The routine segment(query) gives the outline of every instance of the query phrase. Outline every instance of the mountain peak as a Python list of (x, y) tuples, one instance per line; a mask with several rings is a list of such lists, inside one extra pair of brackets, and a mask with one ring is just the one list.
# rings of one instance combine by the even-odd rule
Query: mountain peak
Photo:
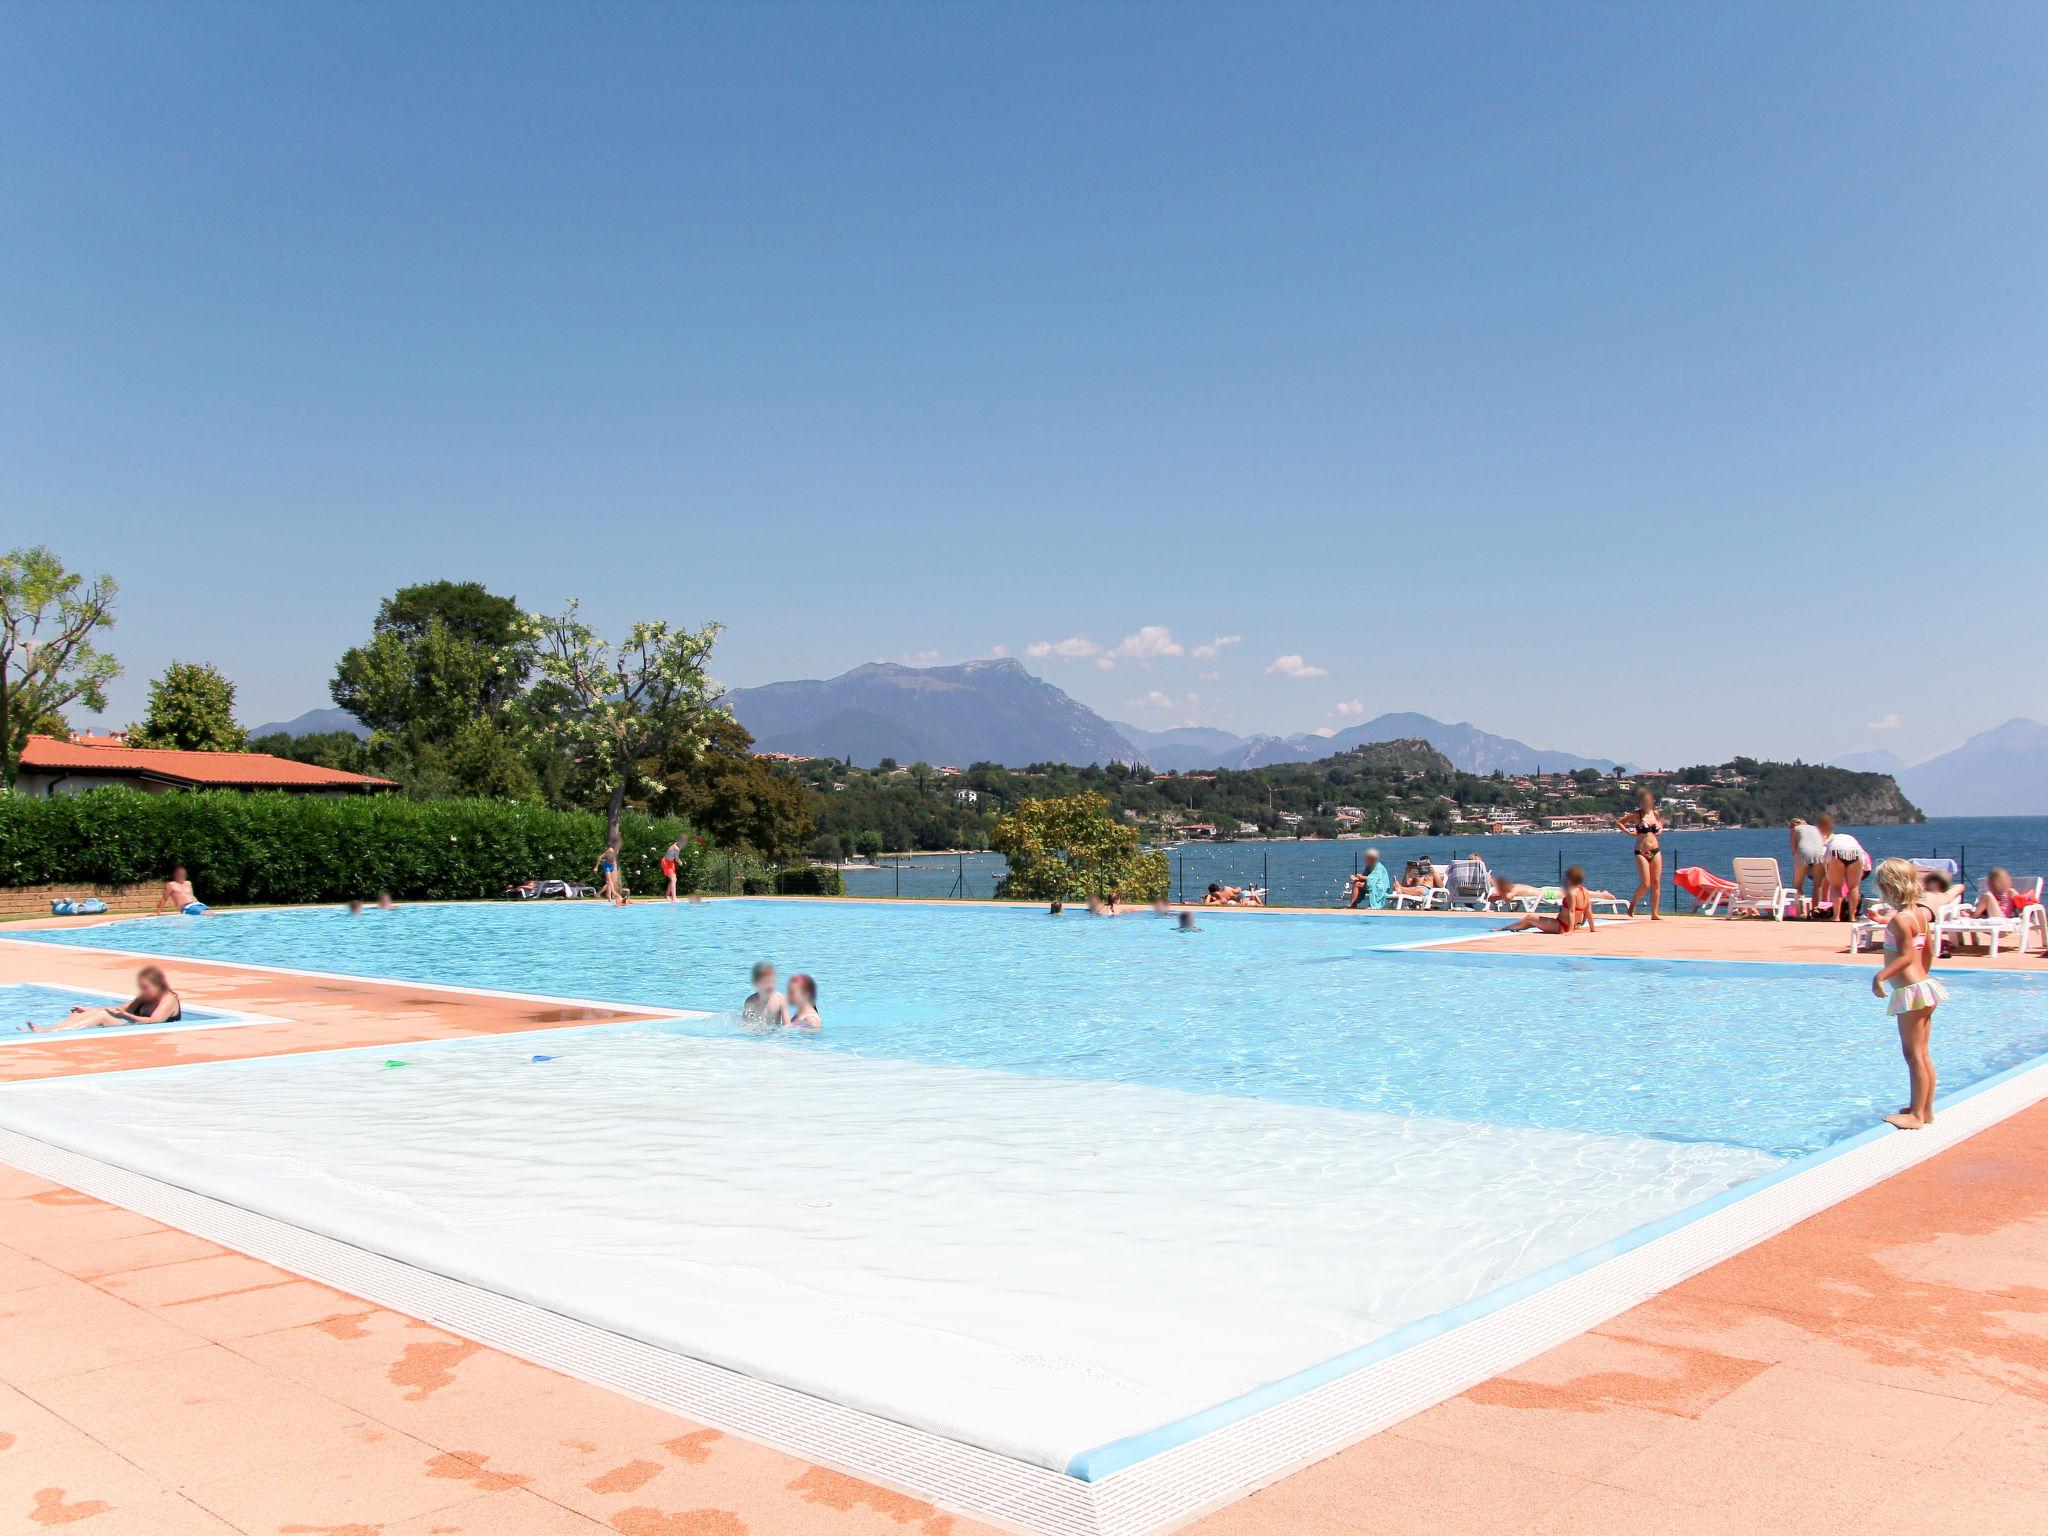
[(1138, 760), (1140, 754), (1111, 724), (1011, 658), (987, 658), (925, 669), (891, 662), (867, 663), (831, 679), (778, 683), (730, 692), (725, 700), (735, 717), (754, 735), (759, 750), (847, 758), (869, 765), (883, 757), (963, 766), (981, 760), (1016, 766), (1049, 761), (1080, 764)]

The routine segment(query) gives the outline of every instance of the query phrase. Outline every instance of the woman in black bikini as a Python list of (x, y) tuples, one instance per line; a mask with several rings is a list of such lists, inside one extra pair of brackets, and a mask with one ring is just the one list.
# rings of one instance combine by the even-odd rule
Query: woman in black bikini
[(65, 1019), (49, 1025), (38, 1025), (31, 1021), (24, 1026), (25, 1032), (50, 1033), (97, 1027), (119, 1027), (146, 1024), (173, 1024), (182, 1020), (182, 1002), (159, 967), (151, 966), (142, 969), (137, 976), (137, 995), (124, 1006), (95, 1008), (75, 1007)]
[(1644, 788), (1638, 791), (1637, 808), (1616, 817), (1617, 828), (1635, 837), (1634, 855), (1638, 871), (1639, 884), (1628, 906), (1629, 915), (1635, 915), (1637, 905), (1648, 894), (1650, 920), (1659, 920), (1662, 868), (1661, 833), (1665, 828), (1651, 789)]

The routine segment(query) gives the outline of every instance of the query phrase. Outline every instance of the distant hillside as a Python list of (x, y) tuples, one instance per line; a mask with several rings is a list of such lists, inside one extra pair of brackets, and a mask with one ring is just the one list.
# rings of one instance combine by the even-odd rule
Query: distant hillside
[(1010, 658), (923, 669), (885, 663), (864, 665), (832, 679), (785, 682), (731, 692), (725, 703), (755, 738), (757, 751), (845, 758), (865, 767), (885, 758), (962, 766), (987, 760), (1017, 767), (1038, 761), (1079, 764), (1131, 761), (1141, 754), (1112, 724)]
[(1829, 760), (1829, 766), (1855, 771), (1887, 774), (1896, 778), (1907, 770), (1907, 764), (1890, 751), (1882, 749), (1873, 749), (1845, 754)]
[(1194, 771), (1221, 766), (1239, 766), (1231, 757), (1245, 746), (1244, 739), (1230, 732), (1212, 727), (1186, 727), (1160, 731), (1148, 731), (1123, 722), (1108, 722), (1141, 752), (1149, 765), (1161, 771)]
[(1449, 724), (1415, 712), (1388, 713), (1326, 737), (1303, 733), (1284, 738), (1267, 735), (1243, 737), (1209, 727), (1147, 733), (1128, 726), (1118, 726), (1156, 769), (1183, 772), (1216, 769), (1245, 769), (1315, 761), (1362, 744), (1420, 738), (1439, 750), (1460, 771), (1484, 774), (1498, 770), (1508, 773), (1560, 772), (1589, 767), (1605, 773), (1617, 766), (1613, 760), (1533, 747), (1519, 741), (1485, 732), (1467, 723)]
[(1930, 815), (2048, 815), (2048, 725), (2017, 717), (1996, 728), (1972, 736), (1962, 746), (1897, 774), (1902, 788)]
[(366, 739), (370, 734), (369, 729), (344, 709), (330, 707), (309, 710), (288, 721), (268, 723), (248, 728), (246, 733), (252, 738), (276, 735), (295, 737), (340, 732)]

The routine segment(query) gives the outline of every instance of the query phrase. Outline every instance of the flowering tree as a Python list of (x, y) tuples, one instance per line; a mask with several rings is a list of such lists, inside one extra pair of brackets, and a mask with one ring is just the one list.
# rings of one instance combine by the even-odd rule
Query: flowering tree
[(113, 624), (113, 604), (119, 586), (105, 574), (88, 583), (82, 575), (68, 571), (48, 547), (18, 548), (0, 556), (0, 784), (13, 788), (19, 754), (31, 733), (62, 728), (62, 710), (76, 702), (95, 712), (105, 709), (104, 685), (120, 673), (119, 663), (92, 644), (96, 632)]
[(702, 748), (723, 690), (707, 675), (706, 664), (722, 627), (714, 622), (694, 631), (659, 621), (633, 623), (616, 650), (580, 618), (575, 600), (560, 616), (530, 615), (527, 620), (535, 645), (534, 680), (523, 706), (531, 722), (608, 792), (607, 837), (617, 845), (628, 788), (640, 762)]

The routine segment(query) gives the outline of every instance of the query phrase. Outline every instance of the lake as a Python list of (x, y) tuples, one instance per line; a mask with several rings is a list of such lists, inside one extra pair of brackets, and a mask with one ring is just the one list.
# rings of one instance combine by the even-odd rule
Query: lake
[[(1593, 887), (1614, 890), (1625, 898), (1635, 889), (1632, 839), (1617, 832), (1537, 834), (1514, 836), (1379, 837), (1360, 842), (1308, 840), (1198, 843), (1170, 850), (1174, 900), (1199, 900), (1208, 883), (1268, 886), (1270, 906), (1326, 906), (1336, 904), (1365, 847), (1377, 847), (1397, 875), (1408, 860), (1427, 852), (1441, 869), (1456, 853), (1477, 852), (1491, 868), (1532, 884), (1555, 884), (1565, 866), (1580, 864)], [(1939, 856), (1959, 859), (1972, 881), (1997, 864), (2022, 877), (2048, 873), (2048, 817), (1938, 817), (1918, 825), (1849, 828), (1876, 860), (1892, 856)], [(989, 899), (1006, 867), (1000, 854), (914, 855), (876, 867), (845, 870), (846, 891), (852, 895)], [(1787, 879), (1791, 873), (1788, 831), (1782, 828), (1672, 831), (1664, 835), (1667, 910), (1672, 873), (1698, 864), (1726, 876), (1735, 856), (1776, 856)]]

